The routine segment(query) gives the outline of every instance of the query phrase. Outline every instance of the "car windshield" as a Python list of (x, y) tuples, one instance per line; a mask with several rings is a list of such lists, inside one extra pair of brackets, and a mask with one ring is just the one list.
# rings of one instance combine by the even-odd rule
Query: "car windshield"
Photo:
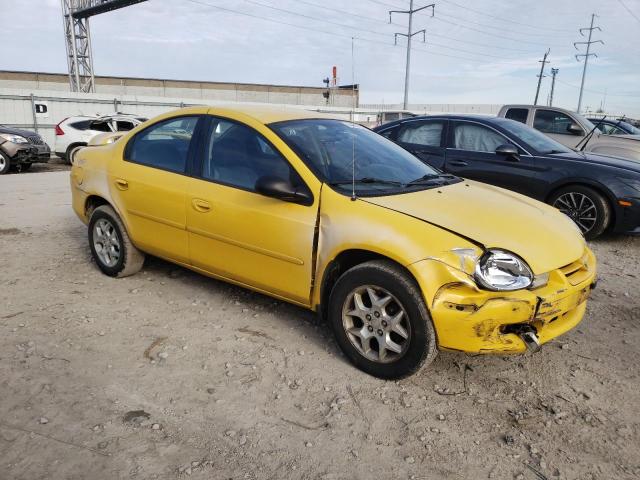
[(563, 145), (540, 132), (524, 124), (514, 120), (504, 119), (496, 119), (500, 126), (516, 137), (534, 148), (537, 152), (542, 154), (563, 153), (571, 152), (571, 150)]
[(341, 190), (350, 192), (352, 181), (355, 177), (356, 194), (378, 194), (385, 191), (396, 191), (411, 188), (423, 188), (458, 181), (454, 177), (443, 175), (391, 141), (359, 125), (344, 121), (336, 120), (312, 119), (314, 120), (298, 120), (275, 123), (270, 126), (305, 162), (321, 179)]

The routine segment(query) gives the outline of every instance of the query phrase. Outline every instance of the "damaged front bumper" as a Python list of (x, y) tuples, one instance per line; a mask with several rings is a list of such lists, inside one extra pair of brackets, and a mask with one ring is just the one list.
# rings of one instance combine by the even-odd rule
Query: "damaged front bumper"
[(12, 165), (16, 165), (36, 163), (47, 163), (50, 158), (50, 147), (45, 143), (41, 145), (25, 144), (18, 144), (11, 142), (5, 142), (0, 144), (0, 148), (3, 152), (11, 161)]
[(596, 272), (596, 261), (591, 251), (587, 248), (582, 258), (549, 273), (549, 280), (544, 286), (531, 290), (521, 290), (509, 292), (496, 292), (479, 289), (469, 275), (438, 260), (428, 259), (411, 265), (425, 295), (437, 335), (439, 348), (474, 353), (521, 353), (529, 349), (535, 349), (575, 327), (583, 318), (586, 307), (586, 300), (595, 284)]

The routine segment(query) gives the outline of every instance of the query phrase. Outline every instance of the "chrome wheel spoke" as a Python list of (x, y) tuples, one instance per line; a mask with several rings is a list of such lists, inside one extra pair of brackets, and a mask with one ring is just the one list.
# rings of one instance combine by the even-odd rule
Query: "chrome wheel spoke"
[(372, 361), (380, 363), (389, 363), (397, 360), (407, 352), (411, 336), (411, 330), (408, 316), (406, 311), (398, 299), (385, 289), (375, 285), (364, 285), (354, 289), (346, 298), (343, 306), (342, 320), (344, 329), (350, 342), (361, 355)]
[(119, 261), (121, 253), (121, 246), (117, 231), (112, 223), (108, 219), (100, 218), (93, 227), (93, 246), (99, 260), (103, 264), (108, 267), (113, 267)]
[(588, 233), (594, 227), (598, 220), (597, 209), (592, 200), (586, 195), (576, 192), (567, 192), (556, 199), (554, 206), (574, 221), (579, 227), (583, 234)]

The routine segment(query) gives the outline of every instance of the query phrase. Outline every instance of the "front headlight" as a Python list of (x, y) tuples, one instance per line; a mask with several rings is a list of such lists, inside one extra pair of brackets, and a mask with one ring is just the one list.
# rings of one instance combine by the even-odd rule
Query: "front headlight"
[(479, 285), (489, 290), (500, 291), (509, 291), (527, 288), (531, 285), (534, 277), (531, 270), (524, 260), (512, 253), (504, 250), (492, 249), (481, 256), (476, 265), (474, 277)]
[(12, 134), (0, 134), (0, 137), (4, 138), (7, 141), (18, 144), (28, 143), (27, 139), (21, 136)]

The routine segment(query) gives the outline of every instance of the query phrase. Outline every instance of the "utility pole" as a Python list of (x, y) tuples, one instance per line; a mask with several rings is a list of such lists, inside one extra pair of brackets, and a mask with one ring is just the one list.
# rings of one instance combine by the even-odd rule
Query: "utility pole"
[(543, 59), (538, 61), (541, 63), (541, 68), (540, 73), (538, 76), (538, 80), (535, 98), (534, 101), (534, 105), (538, 104), (539, 93), (541, 85), (541, 81), (544, 76), (544, 71), (546, 63), (550, 63), (547, 59), (548, 56), (550, 52), (549, 48), (545, 53)]
[(603, 40), (598, 40), (592, 41), (592, 34), (593, 30), (603, 31), (598, 26), (594, 27), (594, 20), (597, 15), (594, 13), (591, 17), (591, 22), (590, 27), (579, 29), (580, 35), (584, 37), (584, 31), (589, 30), (588, 41), (584, 42), (574, 42), (574, 47), (578, 50), (577, 45), (587, 45), (585, 54), (576, 54), (575, 56), (577, 61), (580, 61), (580, 57), (584, 57), (584, 63), (581, 84), (577, 109), (577, 113), (580, 113), (584, 86), (589, 56), (597, 57), (596, 53), (590, 53), (591, 44), (598, 43), (604, 44)]
[(553, 68), (551, 69), (552, 77), (552, 81), (549, 99), (548, 106), (552, 106), (553, 102), (554, 90), (556, 78), (557, 73), (558, 75), (559, 69), (557, 68)]
[(405, 111), (408, 107), (408, 99), (409, 87), (410, 69), (411, 47), (412, 36), (422, 33), (423, 35), (423, 42), (426, 42), (426, 30), (424, 29), (414, 32), (412, 31), (413, 23), (413, 15), (416, 13), (428, 8), (432, 9), (432, 17), (434, 16), (435, 4), (432, 4), (413, 9), (414, 1), (410, 0), (409, 10), (393, 10), (389, 11), (389, 23), (392, 22), (392, 13), (409, 14), (408, 28), (407, 33), (394, 33), (394, 42), (397, 46), (397, 40), (398, 36), (403, 36), (407, 38), (406, 62), (405, 77), (403, 108)]

